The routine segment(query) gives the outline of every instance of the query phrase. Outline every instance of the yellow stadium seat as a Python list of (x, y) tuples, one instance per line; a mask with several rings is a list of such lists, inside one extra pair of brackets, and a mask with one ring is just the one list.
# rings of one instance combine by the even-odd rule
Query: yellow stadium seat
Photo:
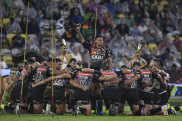
[(84, 5), (88, 2), (90, 1), (88, 0), (83, 0), (82, 2)]
[(169, 37), (169, 40), (173, 40), (172, 41), (176, 39), (173, 37)]
[(1, 28), (1, 23), (3, 27), (10, 22), (10, 19), (8, 18), (3, 18), (3, 24), (0, 18), (0, 26)]
[(135, 0), (135, 2), (134, 0), (135, 4), (139, 4), (139, 0)]
[(11, 49), (12, 47), (12, 38), (16, 35), (14, 34), (7, 34), (7, 38), (9, 42), (10, 46)]
[(182, 52), (178, 52), (178, 55), (181, 60), (182, 58)]
[(166, 1), (161, 1), (161, 5), (164, 6), (164, 5), (168, 5), (168, 2)]
[(152, 43), (148, 45), (148, 48), (149, 52), (152, 52), (154, 48), (158, 47), (156, 44)]
[(125, 15), (123, 14), (119, 14), (119, 18), (125, 18)]
[(20, 36), (22, 37), (27, 41), (28, 38), (26, 38), (26, 34), (21, 34)]
[(180, 41), (182, 41), (182, 37), (180, 37)]
[(10, 19), (8, 18), (4, 18), (3, 21), (4, 26), (5, 25), (9, 23), (10, 21)]
[(13, 65), (13, 61), (11, 60), (13, 60), (11, 56), (3, 56), (3, 61), (7, 62), (6, 63), (6, 64)]

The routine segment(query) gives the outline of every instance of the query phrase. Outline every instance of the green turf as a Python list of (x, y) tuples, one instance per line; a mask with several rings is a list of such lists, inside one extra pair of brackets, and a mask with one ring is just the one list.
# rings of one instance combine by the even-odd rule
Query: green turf
[[(1, 111), (0, 116), (0, 121), (182, 121), (182, 113), (179, 112), (179, 116), (175, 116), (171, 114), (168, 116), (161, 116), (157, 115), (153, 116), (127, 116), (119, 115), (119, 114), (116, 116), (109, 116), (105, 114), (102, 116), (98, 116), (93, 114), (90, 116), (78, 115), (80, 116), (72, 116), (71, 114), (59, 115), (54, 115), (54, 117), (51, 116), (53, 115), (45, 115), (21, 114), (19, 118), (19, 115), (3, 113)], [(174, 103), (176, 105), (175, 103), (178, 102), (178, 103), (182, 102), (182, 101), (178, 99), (179, 100), (173, 99), (175, 100), (171, 100), (168, 102)], [(125, 106), (125, 112), (129, 112), (130, 109), (129, 106)]]
[(81, 115), (77, 116), (73, 116), (69, 114), (64, 115), (60, 116), (55, 115), (53, 118), (51, 115), (22, 115), (19, 117), (18, 115), (8, 114), (9, 115), (5, 114), (7, 115), (1, 115), (0, 117), (0, 121), (180, 121), (182, 120), (182, 116), (181, 115), (179, 116), (170, 115), (168, 116), (106, 116), (108, 115), (100, 116), (93, 115), (89, 116), (85, 116)]

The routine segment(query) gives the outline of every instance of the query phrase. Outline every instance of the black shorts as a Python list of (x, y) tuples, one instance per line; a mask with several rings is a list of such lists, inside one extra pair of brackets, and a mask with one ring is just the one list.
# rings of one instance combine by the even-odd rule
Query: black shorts
[(103, 98), (103, 99), (107, 100), (118, 101), (120, 100), (120, 96), (118, 86), (116, 85), (112, 85), (108, 86), (103, 88), (105, 89), (101, 90), (101, 94)]
[(30, 90), (30, 92), (33, 99), (33, 103), (35, 103), (35, 104), (39, 102), (39, 103), (43, 103), (44, 96), (46, 87), (46, 85), (40, 85), (42, 86), (32, 87)]
[(84, 91), (80, 89), (79, 89), (75, 90), (75, 91), (73, 95), (73, 100), (76, 101), (80, 100), (83, 101), (90, 102), (91, 98), (90, 94), (90, 90), (88, 91)]
[[(15, 103), (20, 103), (21, 90), (21, 85), (16, 85), (12, 91), (10, 95), (11, 100)], [(25, 84), (24, 83), (23, 91), (22, 100), (21, 100), (23, 103), (27, 102), (28, 92), (29, 94), (29, 89), (27, 85)]]
[(153, 105), (154, 103), (154, 92), (147, 92), (143, 90), (139, 90), (139, 98), (140, 100), (144, 100), (145, 105), (146, 104)]
[(124, 104), (125, 102), (126, 100), (130, 106), (133, 105), (139, 105), (139, 94), (138, 89), (134, 89), (124, 88), (120, 88), (120, 93), (121, 97), (120, 102)]
[[(65, 100), (65, 88), (64, 87), (54, 86), (53, 95), (54, 93), (54, 103), (57, 104), (62, 104)], [(52, 96), (52, 91), (51, 94)]]

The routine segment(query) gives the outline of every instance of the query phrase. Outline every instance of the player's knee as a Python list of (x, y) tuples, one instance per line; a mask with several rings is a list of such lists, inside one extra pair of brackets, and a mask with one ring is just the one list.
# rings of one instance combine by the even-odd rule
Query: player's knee
[(64, 110), (60, 109), (56, 109), (56, 114), (59, 115), (64, 115)]

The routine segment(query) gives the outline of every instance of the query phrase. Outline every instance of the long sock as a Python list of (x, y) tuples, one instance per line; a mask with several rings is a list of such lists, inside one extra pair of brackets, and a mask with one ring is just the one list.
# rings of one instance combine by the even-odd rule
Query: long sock
[(96, 101), (98, 102), (98, 110), (101, 111), (102, 109), (103, 101), (101, 100)]
[(13, 107), (5, 106), (4, 109), (7, 110), (13, 111), (15, 109)]
[(94, 97), (92, 97), (91, 102), (91, 108), (92, 110), (96, 110), (96, 98)]
[(161, 107), (157, 108), (150, 110), (151, 115), (155, 115), (157, 113), (161, 111)]
[(135, 112), (134, 115), (137, 116), (141, 116), (141, 110), (139, 110)]
[(110, 106), (110, 102), (108, 100), (104, 100), (104, 103), (106, 107), (106, 110), (109, 110)]
[(74, 100), (72, 100), (71, 103), (70, 107), (73, 108), (73, 111), (74, 111), (74, 108), (73, 107), (76, 105), (76, 101)]
[(176, 111), (180, 111), (180, 110), (179, 106), (176, 106), (174, 107)]
[(79, 107), (79, 111), (80, 110), (82, 114), (86, 114), (86, 108)]
[(43, 104), (43, 109), (46, 110), (46, 104), (50, 103), (49, 102), (49, 97), (44, 97)]
[(173, 114), (171, 109), (172, 108), (168, 109), (168, 114)]

